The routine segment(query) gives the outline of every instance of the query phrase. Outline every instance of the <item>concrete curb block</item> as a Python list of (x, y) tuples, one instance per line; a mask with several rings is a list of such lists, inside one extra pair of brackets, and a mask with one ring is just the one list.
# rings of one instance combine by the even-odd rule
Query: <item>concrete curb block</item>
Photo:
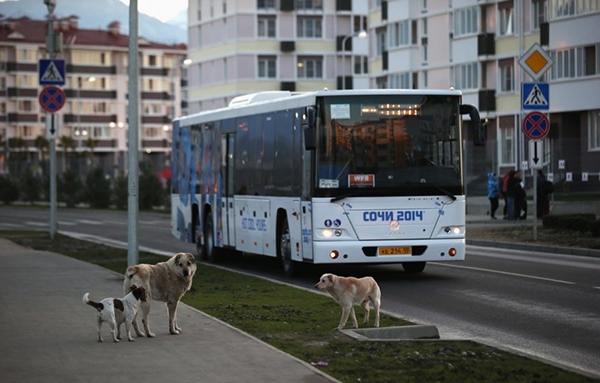
[(572, 255), (594, 257), (600, 258), (600, 250), (579, 248), (570, 248), (564, 247), (548, 246), (533, 244), (514, 243), (471, 239), (472, 240), (465, 240), (467, 245), (487, 247), (505, 248), (506, 249), (530, 251)]
[(349, 329), (339, 330), (342, 333), (356, 340), (363, 341), (397, 341), (421, 339), (439, 340), (440, 336), (437, 327), (432, 325), (414, 325), (410, 326), (399, 326), (380, 328)]

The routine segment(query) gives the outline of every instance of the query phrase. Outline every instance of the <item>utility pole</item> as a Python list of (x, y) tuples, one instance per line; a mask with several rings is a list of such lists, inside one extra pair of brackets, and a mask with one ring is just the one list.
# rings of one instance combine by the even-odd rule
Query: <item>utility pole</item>
[(138, 196), (139, 186), (139, 164), (138, 131), (138, 79), (139, 75), (138, 64), (138, 0), (130, 0), (129, 9), (129, 60), (128, 75), (129, 79), (128, 88), (128, 123), (129, 127), (128, 136), (128, 244), (128, 266), (134, 265), (138, 263), (139, 256), (138, 235), (139, 200)]
[[(50, 238), (53, 240), (57, 232), (57, 211), (57, 187), (56, 178), (57, 174), (56, 165), (56, 139), (49, 139), (50, 163), (50, 217), (49, 230)], [(48, 9), (48, 31), (46, 43), (48, 54), (50, 59), (55, 59), (55, 42), (56, 44), (53, 22), (53, 12), (56, 5), (56, 0), (43, 0)], [(53, 118), (52, 113), (46, 113), (46, 120)]]

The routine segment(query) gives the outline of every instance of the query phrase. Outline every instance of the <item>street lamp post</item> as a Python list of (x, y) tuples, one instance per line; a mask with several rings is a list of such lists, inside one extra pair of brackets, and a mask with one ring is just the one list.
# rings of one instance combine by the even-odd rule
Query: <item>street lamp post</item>
[(345, 74), (346, 48), (346, 42), (349, 38), (356, 37), (362, 39), (367, 37), (367, 32), (364, 30), (360, 30), (360, 31), (349, 34), (345, 36), (342, 40), (342, 90), (345, 90)]
[[(56, 140), (51, 138), (49, 143), (50, 161), (50, 169), (49, 192), (50, 196), (49, 200), (50, 206), (50, 215), (49, 230), (50, 238), (53, 240), (57, 231), (57, 188), (56, 149)], [(48, 12), (48, 24), (47, 47), (48, 54), (50, 59), (54, 59), (56, 49), (55, 42), (55, 37), (53, 21), (54, 16), (53, 13), (56, 6), (56, 0), (44, 0), (44, 4), (47, 6)], [(50, 112), (46, 114), (46, 119), (53, 118)]]

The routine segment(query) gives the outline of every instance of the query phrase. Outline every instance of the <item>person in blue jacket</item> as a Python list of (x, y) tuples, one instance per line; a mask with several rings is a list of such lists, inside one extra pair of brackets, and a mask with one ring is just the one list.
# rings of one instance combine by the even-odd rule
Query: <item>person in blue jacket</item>
[(488, 192), (488, 198), (490, 202), (490, 215), (492, 219), (498, 219), (495, 217), (495, 213), (499, 205), (499, 190), (497, 176), (495, 173), (491, 172), (488, 175), (488, 182), (487, 186)]

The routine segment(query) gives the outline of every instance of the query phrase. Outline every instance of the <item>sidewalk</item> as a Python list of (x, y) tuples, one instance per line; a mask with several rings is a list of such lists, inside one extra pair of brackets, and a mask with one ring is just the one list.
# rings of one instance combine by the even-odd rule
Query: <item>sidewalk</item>
[(0, 238), (0, 381), (4, 383), (41, 382), (152, 382), (191, 381), (216, 382), (317, 382), (338, 382), (308, 364), (278, 350), (214, 318), (183, 304), (178, 307), (178, 322), (183, 331), (181, 335), (169, 335), (167, 310), (163, 303), (154, 302), (151, 317), (156, 338), (136, 338), (136, 342), (128, 342), (126, 338), (118, 343), (112, 342), (107, 323), (103, 325), (104, 343), (97, 342), (95, 310), (81, 302), (83, 294), (89, 292), (90, 298), (97, 301), (106, 297), (122, 296), (122, 276), (106, 269), (62, 255), (25, 248)]

